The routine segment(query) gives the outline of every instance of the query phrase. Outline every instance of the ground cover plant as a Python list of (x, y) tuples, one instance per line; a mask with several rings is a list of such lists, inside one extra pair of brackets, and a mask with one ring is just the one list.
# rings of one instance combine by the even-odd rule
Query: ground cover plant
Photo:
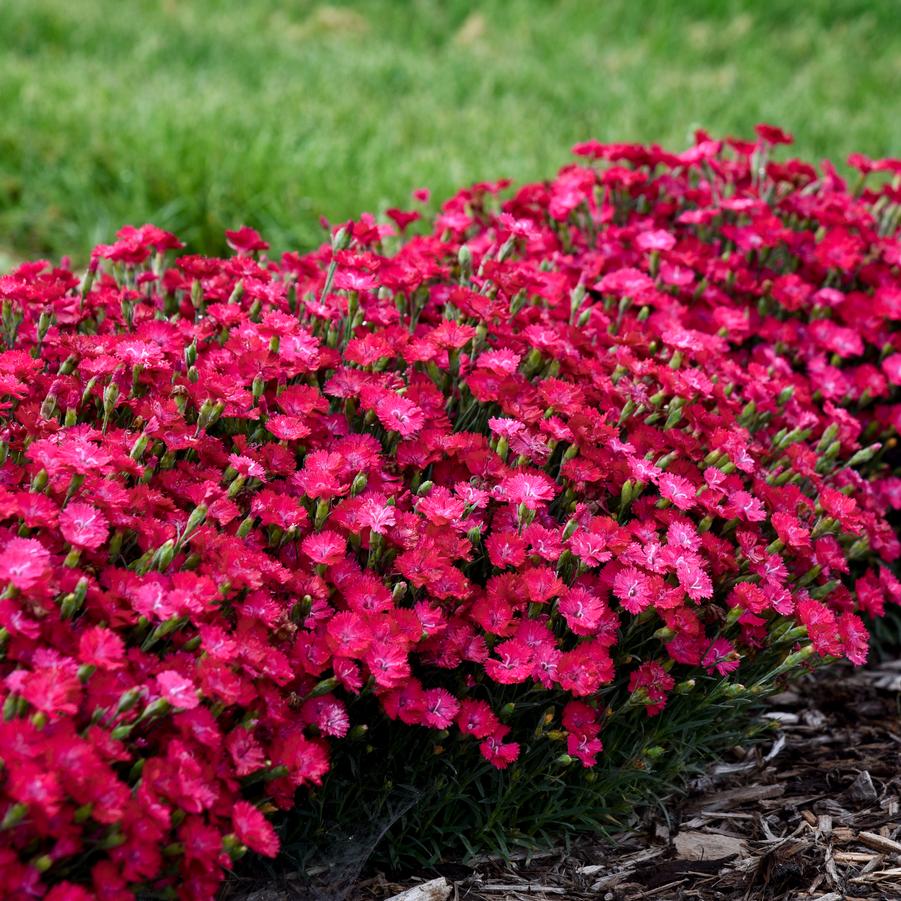
[(517, 187), (483, 182), (450, 197), (431, 222), (421, 221), (422, 190), (410, 209), (344, 223), (317, 252), (269, 258), (265, 240), (248, 226), (227, 232), (232, 254), (222, 259), (183, 253), (175, 236), (154, 226), (124, 227), (113, 243), (98, 246), (84, 275), (37, 260), (2, 277), (0, 481), (0, 889), (8, 897), (212, 897), (226, 870), (248, 851), (275, 857), (281, 841), (271, 821), (296, 806), (298, 824), (357, 787), (328, 773), (375, 780), (388, 747), (404, 748), (407, 780), (445, 768), (434, 806), (417, 814), (418, 852), (430, 855), (429, 830), (448, 827), (455, 842), (566, 825), (591, 829), (647, 789), (656, 772), (668, 779), (702, 750), (741, 739), (730, 714), (815, 659), (867, 660), (866, 616), (879, 616), (901, 593), (895, 569), (901, 545), (889, 519), (901, 504), (894, 452), (901, 415), (901, 312), (898, 161), (853, 156), (850, 188), (831, 166), (775, 159), (789, 135), (761, 125), (753, 141), (698, 136), (688, 151), (588, 141), (554, 180)]
[(721, 134), (745, 132), (756, 121), (778, 121), (798, 135), (800, 153), (813, 160), (863, 149), (875, 156), (897, 154), (901, 139), (897, 84), (901, 76), (901, 37), (896, 0), (683, 0), (679, 4), (658, 0), (452, 0), (131, 0), (5, 0), (0, 40), (0, 261), (70, 254), (81, 266), (94, 244), (107, 240), (123, 222), (150, 221), (179, 235), (193, 252), (225, 253), (224, 230), (245, 221), (264, 233), (276, 251), (318, 246), (320, 215), (335, 219), (404, 204), (410, 188), (426, 183), (442, 198), (466, 183), (503, 174), (520, 182), (545, 178), (561, 164), (561, 151), (586, 136), (684, 146), (696, 124)]

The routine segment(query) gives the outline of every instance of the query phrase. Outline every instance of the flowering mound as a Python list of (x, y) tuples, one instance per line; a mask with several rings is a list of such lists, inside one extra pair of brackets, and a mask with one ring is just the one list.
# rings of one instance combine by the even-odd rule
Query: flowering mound
[(402, 237), (420, 213), (390, 210), (391, 227), (366, 217), (335, 232), (330, 247), (273, 261), (252, 229), (229, 233), (232, 258), (166, 257), (180, 242), (154, 226), (122, 229), (115, 244), (97, 247), (85, 279), (39, 260), (0, 279), (5, 349), (0, 355), (0, 884), (4, 897), (125, 899), (137, 892), (210, 898), (231, 862), (248, 849), (273, 857), (280, 841), (267, 815), (307, 803), (343, 750), (395, 720), (408, 735), (431, 736), (434, 753), (469, 753), (513, 774), (533, 752), (559, 767), (603, 767), (608, 730), (623, 722), (638, 739), (633, 769), (649, 768), (670, 749), (647, 745), (643, 722), (665, 723), (672, 708), (755, 694), (813, 655), (865, 661), (868, 635), (859, 614), (879, 615), (901, 592), (892, 568), (901, 547), (888, 518), (901, 504), (890, 456), (901, 421), (901, 251), (896, 161), (851, 160), (877, 186), (849, 191), (835, 170), (769, 159), (783, 133), (761, 125), (756, 143), (699, 139), (685, 154), (629, 145), (580, 144), (581, 163), (501, 199), (507, 183), (479, 184), (445, 203), (430, 234)]

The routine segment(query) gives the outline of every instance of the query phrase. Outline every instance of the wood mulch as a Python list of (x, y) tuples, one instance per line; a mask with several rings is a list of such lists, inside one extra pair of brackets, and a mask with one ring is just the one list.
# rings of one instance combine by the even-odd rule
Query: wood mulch
[[(713, 767), (676, 808), (649, 815), (641, 830), (607, 841), (581, 841), (567, 851), (542, 852), (510, 861), (482, 860), (469, 866), (451, 865), (402, 881), (378, 874), (332, 897), (346, 901), (545, 901), (565, 898), (598, 901), (704, 901), (816, 899), (820, 901), (901, 901), (901, 666), (900, 662), (862, 670), (834, 667), (807, 676), (792, 689), (770, 698), (766, 715), (778, 725), (771, 744), (744, 755), (738, 748), (732, 759)], [(314, 893), (288, 880), (279, 886), (245, 893), (245, 901), (286, 901), (313, 897), (332, 901), (324, 884)]]

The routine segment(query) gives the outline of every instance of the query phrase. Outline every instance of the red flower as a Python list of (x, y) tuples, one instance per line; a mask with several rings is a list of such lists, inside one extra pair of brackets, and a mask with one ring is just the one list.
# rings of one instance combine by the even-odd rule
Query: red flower
[(168, 669), (158, 674), (156, 678), (163, 698), (176, 708), (187, 710), (195, 709), (200, 702), (193, 683), (176, 672)]
[(264, 815), (251, 804), (245, 801), (237, 801), (232, 808), (232, 821), (237, 838), (249, 848), (266, 857), (275, 857), (279, 851), (280, 843), (275, 831)]
[(103, 514), (96, 508), (88, 504), (76, 502), (68, 504), (59, 517), (59, 524), (63, 537), (75, 547), (83, 549), (96, 550), (106, 541), (108, 534), (108, 523)]
[(0, 582), (8, 582), (22, 591), (26, 591), (41, 582), (49, 573), (50, 554), (36, 539), (12, 538), (7, 540), (6, 544), (0, 555)]
[(229, 245), (232, 249), (239, 253), (248, 254), (258, 251), (264, 251), (269, 248), (269, 244), (262, 239), (258, 232), (247, 226), (242, 226), (236, 230), (226, 230), (225, 234)]

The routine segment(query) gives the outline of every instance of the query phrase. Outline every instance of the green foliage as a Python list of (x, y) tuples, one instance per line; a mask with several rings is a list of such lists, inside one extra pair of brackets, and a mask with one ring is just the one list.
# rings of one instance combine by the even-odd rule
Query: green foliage
[(486, 0), (477, 4), (458, 0), (370, 0), (329, 5), (297, 0), (82, 0), (6, 0), (0, 35), (0, 261), (37, 254), (81, 253), (125, 222), (153, 221), (186, 237), (194, 250), (221, 251), (223, 229), (245, 222), (262, 229), (278, 249), (312, 246), (321, 239), (319, 216), (337, 219), (408, 202), (410, 189), (427, 183), (439, 197), (468, 181), (508, 176), (521, 180), (545, 176), (567, 161), (568, 146), (585, 138), (656, 141), (679, 147), (695, 126), (747, 135), (758, 120), (776, 121), (797, 134), (801, 153), (841, 158), (851, 150), (886, 156), (901, 147), (901, 118), (895, 114), (901, 42), (896, 0), (768, 0), (764, 4), (729, 0), (609, 0)]
[[(641, 705), (630, 706), (605, 721), (601, 735), (605, 746), (596, 767), (589, 771), (565, 758), (565, 742), (534, 742), (508, 770), (498, 771), (481, 757), (475, 742), (374, 718), (378, 731), (337, 748), (323, 787), (284, 818), (280, 829), (283, 839), (280, 872), (288, 865), (301, 871), (363, 864), (364, 858), (395, 871), (488, 853), (506, 856), (514, 850), (545, 847), (582, 833), (613, 834), (635, 825), (642, 810), (677, 795), (711, 761), (736, 745), (746, 747), (771, 735), (770, 724), (754, 717), (763, 696), (781, 683), (778, 662), (785, 652), (765, 651), (747, 666), (749, 681), (743, 691), (714, 675), (671, 695), (664, 714), (649, 718)], [(549, 694), (541, 689), (485, 684), (493, 708), (511, 705), (515, 728), (548, 729), (542, 722)], [(615, 708), (629, 697), (625, 685), (618, 681), (601, 692), (602, 701)]]

